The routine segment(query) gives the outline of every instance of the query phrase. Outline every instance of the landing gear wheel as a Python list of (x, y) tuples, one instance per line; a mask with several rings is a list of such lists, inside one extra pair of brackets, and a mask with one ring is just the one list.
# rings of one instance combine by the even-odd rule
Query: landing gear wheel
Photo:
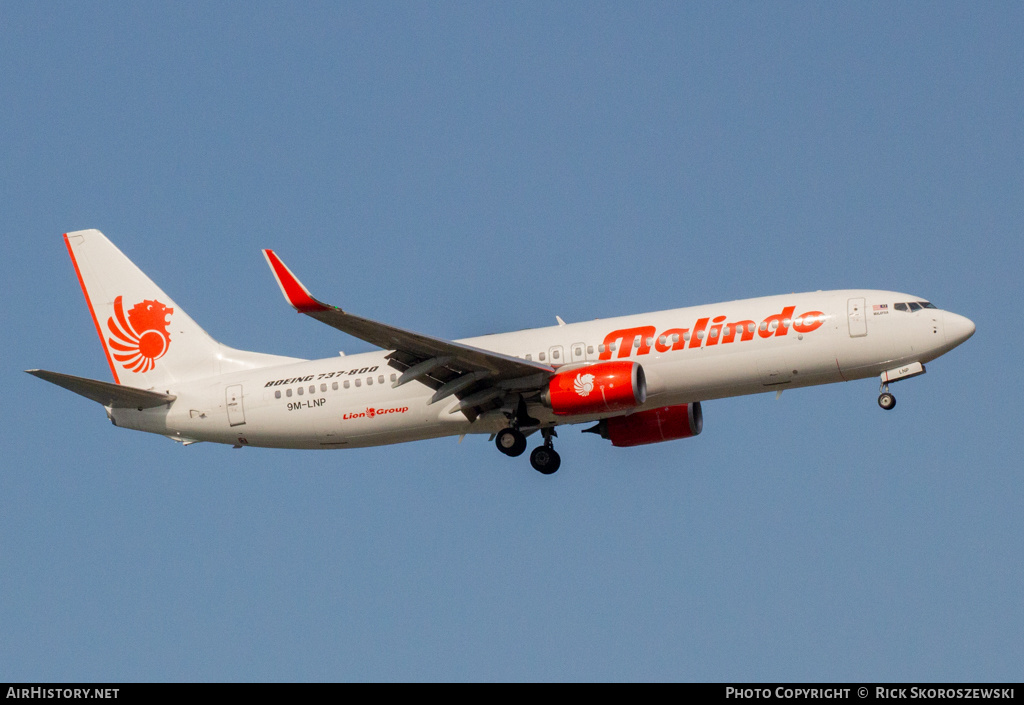
[(530, 457), (530, 461), (533, 468), (543, 474), (548, 475), (555, 473), (560, 468), (560, 456), (554, 449), (546, 446), (539, 446), (533, 450)]
[(516, 429), (510, 428), (505, 428), (498, 432), (495, 439), (495, 444), (499, 451), (511, 457), (515, 457), (521, 455), (525, 450), (527, 446), (527, 442), (523, 433)]
[(881, 408), (885, 410), (890, 410), (894, 408), (896, 404), (896, 399), (890, 392), (883, 392), (878, 398), (878, 403)]

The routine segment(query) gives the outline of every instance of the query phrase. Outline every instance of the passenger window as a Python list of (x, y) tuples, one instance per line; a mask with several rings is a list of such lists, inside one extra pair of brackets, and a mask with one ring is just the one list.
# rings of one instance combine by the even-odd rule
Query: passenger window
[(372, 376), (368, 377), (367, 377), (366, 381), (368, 386), (373, 384), (373, 380)]
[(286, 397), (292, 397), (293, 392), (291, 388), (288, 388), (286, 391)]
[(297, 394), (299, 395), (303, 395), (304, 393), (304, 389), (303, 387), (299, 387), (297, 390)]
[(275, 399), (280, 399), (282, 395), (280, 390), (276, 390), (275, 393)]
[(320, 388), (322, 393), (327, 391), (327, 387), (326, 383), (322, 383)]
[(384, 375), (379, 375), (378, 378), (378, 382), (379, 384), (383, 384), (385, 383), (385, 379)]
[(355, 385), (357, 388), (361, 386), (361, 380), (357, 379), (354, 380)]
[(583, 354), (582, 348), (581, 347), (577, 347), (574, 351), (574, 355), (577, 357), (581, 357)]
[(530, 354), (526, 354), (525, 357), (526, 360), (531, 361), (532, 361), (532, 355)]
[(395, 382), (397, 378), (397, 375), (394, 373), (393, 372), (390, 376), (390, 380), (391, 382)]
[(309, 388), (309, 393), (311, 394), (315, 394), (316, 389), (315, 385), (310, 385)]
[(343, 385), (343, 386), (345, 389), (349, 389), (350, 388), (350, 384), (349, 380), (344, 380)]
[(909, 311), (908, 307), (906, 303), (896, 303), (894, 306), (895, 310), (900, 311), (907, 312)]
[(594, 349), (592, 345), (588, 345), (587, 348), (587, 353), (588, 355), (592, 355), (594, 353)]
[(339, 388), (338, 381), (337, 383), (336, 381), (332, 383), (332, 389), (333, 391), (337, 391)]
[(552, 353), (552, 358), (556, 360), (559, 359), (560, 355), (560, 351), (555, 349)]
[(538, 354), (538, 359), (541, 361), (545, 361), (545, 353), (542, 352)]
[(754, 333), (755, 331), (755, 325), (752, 321), (751, 323), (749, 323), (747, 327), (749, 333)]

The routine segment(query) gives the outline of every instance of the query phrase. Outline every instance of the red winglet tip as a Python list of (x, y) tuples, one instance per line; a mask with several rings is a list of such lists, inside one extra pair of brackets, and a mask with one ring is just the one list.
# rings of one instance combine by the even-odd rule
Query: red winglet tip
[(328, 310), (328, 307), (316, 300), (274, 252), (268, 248), (263, 251), (283, 293), (288, 303), (301, 313), (311, 313)]

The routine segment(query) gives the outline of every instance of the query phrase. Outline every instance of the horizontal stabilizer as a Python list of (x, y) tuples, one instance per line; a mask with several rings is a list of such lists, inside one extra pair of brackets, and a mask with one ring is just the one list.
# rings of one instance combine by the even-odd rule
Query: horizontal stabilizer
[(176, 397), (172, 395), (151, 391), (49, 371), (34, 369), (26, 372), (108, 407), (144, 409), (157, 407), (174, 401)]

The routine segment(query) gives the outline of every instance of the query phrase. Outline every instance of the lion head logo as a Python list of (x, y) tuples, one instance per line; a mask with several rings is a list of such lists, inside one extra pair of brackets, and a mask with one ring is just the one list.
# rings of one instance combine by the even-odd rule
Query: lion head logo
[(591, 374), (578, 374), (574, 381), (574, 388), (577, 394), (582, 397), (588, 396), (593, 390), (595, 377)]
[(366, 413), (368, 418), (374, 418), (376, 414), (376, 412), (374, 408), (367, 408)]
[(166, 354), (170, 344), (170, 335), (167, 329), (169, 323), (168, 318), (174, 310), (155, 300), (145, 300), (137, 304), (125, 315), (121, 295), (114, 300), (114, 316), (108, 318), (107, 326), (112, 335), (108, 339), (108, 343), (114, 352), (113, 356), (125, 369), (138, 373), (144, 373), (154, 369), (156, 360)]

